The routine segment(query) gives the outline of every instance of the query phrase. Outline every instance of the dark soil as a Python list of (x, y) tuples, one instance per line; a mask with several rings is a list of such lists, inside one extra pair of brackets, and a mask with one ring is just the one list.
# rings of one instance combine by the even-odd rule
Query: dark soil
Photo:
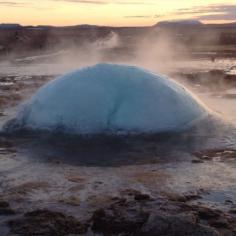
[(36, 235), (51, 236), (58, 236), (74, 234), (75, 235), (84, 234), (87, 230), (87, 224), (81, 224), (78, 220), (71, 216), (68, 216), (62, 213), (49, 211), (50, 210), (37, 210), (25, 214), (22, 218), (15, 219), (8, 222), (12, 233), (19, 235), (26, 236)]

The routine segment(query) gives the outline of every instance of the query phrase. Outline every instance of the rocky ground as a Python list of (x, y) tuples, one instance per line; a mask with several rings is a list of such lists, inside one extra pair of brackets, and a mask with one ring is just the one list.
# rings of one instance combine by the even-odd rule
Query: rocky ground
[[(198, 147), (194, 149), (189, 137), (182, 137), (181, 140), (173, 138), (166, 149), (174, 149), (170, 154), (161, 148), (166, 142), (153, 137), (145, 140), (145, 144), (139, 140), (131, 142), (136, 146), (131, 148), (124, 143), (117, 140), (80, 141), (80, 146), (72, 142), (69, 152), (64, 139), (51, 142), (47, 141), (42, 142), (35, 137), (29, 143), (29, 137), (9, 137), (1, 136), (0, 141), (0, 235), (7, 236), (19, 235), (26, 236), (103, 235), (107, 236), (116, 235), (194, 236), (215, 235), (232, 236), (236, 235), (236, 211), (235, 170), (236, 153), (235, 142), (235, 136), (230, 137), (226, 134), (222, 135), (221, 144), (204, 148), (207, 141), (205, 136), (198, 136)], [(5, 122), (14, 111), (14, 107), (30, 96), (37, 88), (54, 77), (50, 75), (0, 75), (0, 113), (1, 123)], [(182, 81), (186, 81), (199, 91), (207, 93), (213, 91), (211, 95), (214, 98), (224, 94), (229, 89), (235, 86), (235, 75), (228, 75), (225, 71), (213, 70), (208, 72), (184, 73), (177, 73)], [(217, 78), (218, 83), (213, 84), (205, 81), (206, 76), (210, 80)], [(234, 102), (234, 96), (224, 98)], [(102, 163), (99, 167), (95, 166), (98, 162)], [(215, 140), (215, 136), (209, 138)], [(156, 146), (159, 141), (160, 145)]]
[(215, 236), (219, 235), (232, 236), (236, 234), (236, 209), (234, 205), (228, 214), (213, 208), (192, 203), (193, 199), (201, 198), (200, 194), (178, 195), (161, 196), (158, 198), (153, 198), (149, 195), (145, 194), (133, 189), (127, 189), (125, 197), (110, 199), (106, 207), (95, 210), (88, 219), (79, 220), (72, 216), (59, 212), (53, 211), (46, 209), (40, 209), (22, 214), (11, 209), (7, 202), (0, 202), (0, 212), (1, 216), (8, 216), (6, 223), (10, 229), (9, 235), (20, 235), (24, 236), (37, 235), (43, 235), (47, 236), (56, 235), (129, 235), (152, 235), (157, 236), (161, 235), (198, 236)]
[[(51, 171), (57, 171), (61, 169), (67, 180), (66, 185), (62, 182), (52, 187), (49, 178), (53, 179), (55, 175), (46, 172), (50, 171), (43, 167), (46, 176), (45, 180), (36, 178), (32, 172), (22, 171), (26, 175), (21, 177), (24, 181), (20, 184), (17, 179), (17, 175), (11, 172), (11, 176), (6, 176), (7, 171), (1, 172), (5, 177), (0, 182), (3, 190), (0, 195), (0, 234), (9, 236), (18, 235), (26, 236), (37, 235), (43, 235), (47, 236), (56, 235), (60, 236), (67, 235), (148, 235), (162, 236), (171, 235), (188, 236), (220, 235), (227, 236), (236, 235), (236, 200), (235, 195), (230, 198), (224, 197), (220, 204), (214, 204), (206, 199), (212, 195), (212, 189), (201, 184), (202, 188), (196, 187), (192, 190), (179, 192), (169, 188), (166, 182), (166, 172), (161, 168), (156, 170), (157, 165), (153, 164), (152, 168), (148, 167), (128, 167), (128, 170), (120, 173), (120, 167), (110, 170), (118, 172), (118, 176), (123, 176), (125, 182), (131, 182), (127, 186), (116, 181), (122, 181), (120, 177), (114, 182), (108, 179), (113, 177), (106, 168), (101, 168), (102, 179), (96, 171), (91, 175), (94, 179), (91, 184), (87, 176), (79, 168), (63, 167), (63, 162), (49, 162), (45, 165), (51, 165)], [(228, 162), (234, 166), (236, 158), (236, 149), (211, 149), (193, 153), (189, 165), (200, 169), (202, 174), (202, 166), (206, 165), (209, 167), (215, 163), (223, 163)], [(174, 172), (183, 171), (183, 167), (174, 167), (171, 172), (174, 178), (179, 178)], [(6, 142), (5, 145), (14, 153), (13, 147)], [(62, 181), (62, 177), (57, 174), (56, 181)], [(148, 191), (155, 187), (161, 191)], [(50, 196), (51, 194), (56, 196), (46, 198), (42, 193)], [(115, 188), (110, 189), (108, 182)], [(10, 186), (13, 180), (16, 186)], [(89, 189), (94, 191), (90, 196)], [(40, 170), (40, 163), (36, 164)], [(16, 166), (12, 169), (17, 171)], [(33, 176), (30, 180), (28, 176)], [(104, 187), (104, 192), (100, 191)]]

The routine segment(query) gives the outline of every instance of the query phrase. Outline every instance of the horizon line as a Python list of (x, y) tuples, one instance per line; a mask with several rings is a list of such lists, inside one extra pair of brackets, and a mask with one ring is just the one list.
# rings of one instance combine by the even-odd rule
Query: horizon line
[(221, 23), (204, 23), (203, 21), (191, 19), (184, 19), (180, 20), (169, 20), (159, 21), (156, 23), (155, 24), (142, 26), (143, 25), (128, 26), (116, 25), (118, 26), (111, 25), (107, 25), (91, 24), (85, 23), (69, 25), (50, 25), (52, 24), (44, 25), (39, 25), (41, 24), (35, 25), (25, 25), (20, 23), (12, 22), (7, 22), (9, 23), (4, 22), (0, 22), (0, 25), (17, 25), (21, 27), (52, 27), (59, 28), (68, 27), (85, 26), (104, 27), (108, 27), (117, 28), (121, 27), (123, 28), (127, 28), (132, 27), (130, 28), (141, 27), (141, 28), (148, 27), (152, 27), (158, 24), (159, 23), (165, 22), (172, 23), (178, 23), (188, 21), (197, 21), (202, 24), (205, 25), (224, 25), (236, 23), (236, 21), (233, 21)]

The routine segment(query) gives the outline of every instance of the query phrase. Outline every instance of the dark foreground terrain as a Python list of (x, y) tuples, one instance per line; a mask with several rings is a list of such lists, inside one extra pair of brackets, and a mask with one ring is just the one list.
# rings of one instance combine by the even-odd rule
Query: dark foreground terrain
[[(190, 193), (186, 195), (176, 195), (164, 196), (157, 198), (153, 198), (149, 195), (145, 194), (133, 189), (126, 189), (122, 198), (116, 197), (109, 199), (106, 207), (98, 209), (92, 213), (91, 218), (81, 221), (72, 216), (59, 212), (42, 209), (25, 213), (22, 217), (15, 217), (7, 222), (11, 233), (19, 235), (76, 235), (92, 234), (113, 235), (171, 235), (190, 235), (200, 236), (229, 235), (235, 235), (236, 231), (236, 221), (234, 216), (236, 208), (232, 208), (228, 214), (216, 209), (191, 203), (191, 200), (200, 198), (200, 195), (196, 193)], [(16, 214), (9, 206), (6, 202), (2, 202), (1, 214), (12, 215)]]

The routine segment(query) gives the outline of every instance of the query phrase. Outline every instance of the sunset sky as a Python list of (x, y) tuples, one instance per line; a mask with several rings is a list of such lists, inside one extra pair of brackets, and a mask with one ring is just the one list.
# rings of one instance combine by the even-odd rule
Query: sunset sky
[(198, 19), (204, 22), (213, 23), (220, 23), (236, 21), (236, 0), (150, 0), (37, 0), (6, 0), (4, 1), (0, 1), (0, 23), (19, 23), (23, 25), (66, 25), (89, 24), (119, 26), (152, 25), (159, 21), (181, 19)]

